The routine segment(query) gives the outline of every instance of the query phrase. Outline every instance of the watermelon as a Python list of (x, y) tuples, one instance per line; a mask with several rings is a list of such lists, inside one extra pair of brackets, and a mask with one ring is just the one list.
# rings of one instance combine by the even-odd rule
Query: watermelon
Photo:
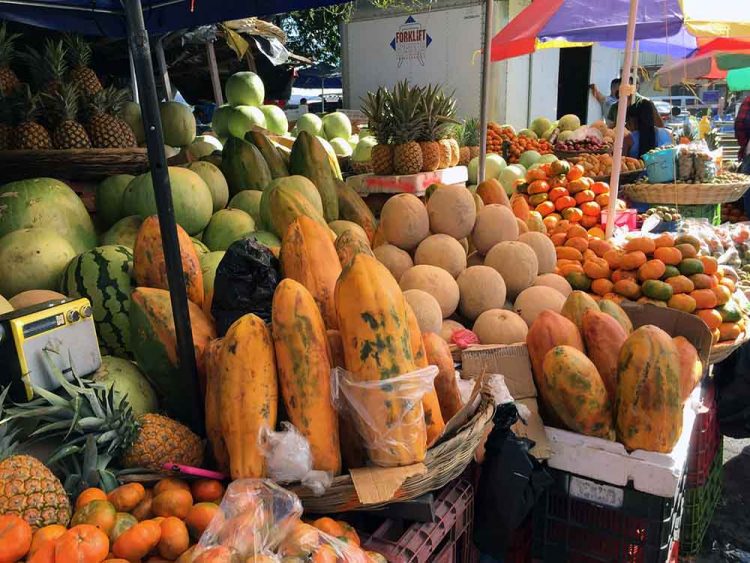
[(104, 385), (108, 388), (113, 388), (118, 401), (122, 398), (126, 399), (132, 410), (135, 417), (148, 413), (157, 412), (158, 404), (155, 390), (136, 364), (128, 360), (112, 356), (104, 355), (99, 368), (91, 377), (94, 382)]
[(250, 215), (239, 209), (223, 209), (216, 212), (211, 219), (203, 234), (203, 240), (206, 245), (211, 251), (225, 250), (235, 241), (244, 238), (249, 234), (255, 230), (255, 226), (254, 221)]
[(76, 254), (71, 244), (54, 230), (45, 228), (33, 228), (16, 230), (0, 238), (0, 293), (11, 298), (21, 292), (34, 289), (57, 289), (61, 275), (70, 261), (74, 258)]
[(108, 245), (98, 247), (81, 254), (71, 261), (64, 273), (60, 286), (62, 292), (70, 297), (86, 297), (91, 303), (94, 320), (101, 349), (103, 353), (125, 358), (131, 357), (129, 322), (130, 296), (133, 286), (131, 275), (133, 264), (132, 250), (124, 246)]
[(134, 176), (126, 174), (117, 174), (109, 177), (103, 180), (96, 188), (96, 217), (99, 224), (104, 228), (108, 228), (114, 224), (121, 218), (122, 202), (123, 193)]
[(73, 190), (63, 182), (49, 178), (38, 178), (7, 183), (0, 188), (0, 237), (18, 229), (40, 227), (52, 229), (69, 242), (77, 254), (90, 249), (96, 245), (96, 236), (93, 223), (83, 203)]
[[(169, 176), (175, 217), (176, 221), (189, 235), (194, 235), (203, 230), (211, 218), (213, 207), (213, 202), (210, 189), (198, 174), (186, 168), (174, 167), (169, 167)], [(138, 215), (143, 219), (157, 213), (154, 189), (150, 172), (136, 177), (128, 186), (123, 196), (123, 216)]]
[[(174, 322), (169, 291), (161, 289), (140, 287), (134, 290), (131, 295), (130, 322), (130, 341), (136, 362), (156, 388), (162, 406), (175, 418), (189, 424), (193, 417), (193, 407), (195, 403), (195, 394), (201, 392), (177, 365), (178, 359)], [(198, 305), (188, 301), (189, 313), (196, 361), (199, 374), (204, 382), (205, 371), (203, 361), (205, 351), (210, 341), (217, 337), (212, 323)]]
[(143, 220), (140, 216), (132, 215), (121, 219), (102, 235), (100, 241), (100, 245), (120, 245), (125, 246), (131, 249), (134, 248), (136, 237)]

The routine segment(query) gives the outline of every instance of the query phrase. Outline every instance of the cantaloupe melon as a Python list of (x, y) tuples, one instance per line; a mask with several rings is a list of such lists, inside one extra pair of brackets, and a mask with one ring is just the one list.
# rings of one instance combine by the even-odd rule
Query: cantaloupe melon
[(457, 308), (459, 301), (459, 289), (455, 279), (446, 271), (435, 266), (425, 265), (416, 265), (403, 273), (399, 282), (401, 289), (405, 291), (411, 289), (421, 289), (434, 297), (440, 305), (443, 318), (451, 316)]
[(467, 258), (467, 267), (470, 267), (484, 264), (484, 258), (480, 252), (476, 251), (470, 254)]
[(485, 257), (485, 265), (494, 268), (504, 279), (508, 298), (514, 300), (525, 289), (532, 285), (538, 274), (538, 262), (534, 250), (526, 244), (516, 241), (505, 241), (494, 246)]
[(412, 250), (429, 235), (429, 220), (427, 211), (423, 203), (414, 195), (405, 193), (396, 195), (387, 200), (381, 211), (380, 224), (386, 239), (389, 243), (405, 250)]
[(403, 273), (414, 266), (411, 256), (405, 251), (391, 244), (384, 244), (374, 248), (373, 252), (375, 256), (391, 273), (398, 283)]
[(454, 331), (460, 330), (464, 330), (465, 328), (462, 324), (453, 320), (447, 319), (443, 321), (440, 333), (441, 338), (450, 344), (452, 344), (452, 335)]
[(476, 321), (472, 329), (479, 339), (481, 344), (496, 344), (507, 345), (524, 342), (528, 331), (528, 327), (526, 323), (520, 316), (513, 312), (502, 309), (493, 309), (483, 312)]
[(27, 290), (12, 297), (9, 301), (15, 310), (21, 309), (51, 300), (65, 299), (64, 295), (55, 291), (47, 290)]
[(520, 293), (515, 301), (514, 307), (514, 311), (530, 326), (541, 312), (545, 310), (551, 310), (559, 314), (565, 301), (565, 297), (555, 289), (543, 286), (531, 286)]
[(550, 273), (538, 275), (532, 286), (543, 286), (552, 288), (558, 291), (566, 298), (572, 292), (572, 288), (567, 280), (558, 274)]
[(442, 325), (442, 312), (439, 304), (433, 296), (423, 290), (415, 289), (403, 291), (404, 297), (411, 307), (414, 312), (418, 322), (421, 332), (440, 332)]
[(518, 240), (530, 246), (534, 251), (537, 257), (538, 265), (538, 274), (544, 274), (554, 272), (557, 260), (555, 247), (550, 238), (545, 234), (538, 232), (527, 232), (519, 236)]
[(425, 264), (439, 267), (447, 271), (455, 278), (466, 269), (466, 263), (467, 257), (464, 249), (456, 239), (446, 234), (434, 234), (424, 239), (417, 248), (414, 257), (414, 264)]
[(462, 247), (467, 255), (470, 253), (469, 246), (469, 239), (467, 238), (463, 238), (457, 241), (460, 243)]
[(459, 307), (462, 315), (470, 320), (474, 320), (487, 310), (503, 308), (506, 296), (506, 287), (502, 276), (495, 270), (489, 266), (480, 265), (467, 268), (457, 279), (460, 295)]
[(476, 207), (472, 193), (465, 187), (461, 185), (439, 185), (431, 194), (426, 204), (429, 220), (430, 231), (434, 233), (440, 233), (448, 235), (456, 239), (461, 239), (468, 236), (472, 231), (476, 217)]
[(488, 253), (492, 247), (501, 242), (517, 240), (519, 234), (517, 221), (511, 210), (507, 207), (500, 204), (492, 204), (486, 206), (478, 213), (472, 235), (473, 242), (477, 250), (484, 255)]

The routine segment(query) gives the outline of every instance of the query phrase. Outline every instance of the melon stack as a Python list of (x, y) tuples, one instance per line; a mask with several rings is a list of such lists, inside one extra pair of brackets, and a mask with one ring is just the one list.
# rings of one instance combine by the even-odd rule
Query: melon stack
[(380, 225), (373, 242), (375, 256), (387, 267), (398, 282), (415, 313), (423, 331), (438, 332), (451, 344), (456, 332), (470, 327), (482, 344), (510, 344), (524, 341), (529, 326), (542, 310), (560, 311), (571, 286), (564, 278), (554, 273), (556, 264), (555, 247), (545, 233), (543, 224), (531, 217), (527, 223), (516, 218), (503, 188), (497, 180), (491, 179), (477, 186), (476, 193), (461, 185), (433, 185), (428, 189), (424, 203), (412, 194), (400, 194), (388, 199), (381, 212)]

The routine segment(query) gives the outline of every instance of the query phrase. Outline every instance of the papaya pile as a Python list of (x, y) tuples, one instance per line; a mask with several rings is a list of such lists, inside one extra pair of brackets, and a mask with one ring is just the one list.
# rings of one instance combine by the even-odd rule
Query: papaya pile
[(656, 326), (644, 325), (634, 330), (630, 319), (618, 304), (606, 298), (596, 301), (584, 291), (574, 290), (566, 300), (560, 313), (544, 310), (530, 327), (526, 340), (534, 378), (547, 424), (587, 435), (621, 442), (629, 451), (637, 449), (666, 453), (672, 451), (682, 432), (683, 405), (703, 375), (703, 367), (696, 350), (688, 340), (680, 336), (673, 338)]
[(712, 332), (714, 343), (737, 340), (746, 330), (741, 308), (735, 297), (735, 280), (729, 271), (720, 266), (715, 257), (700, 255), (700, 241), (692, 235), (663, 233), (655, 237), (638, 235), (630, 238), (621, 247), (591, 235), (578, 225), (561, 220), (550, 232), (550, 237), (556, 248), (556, 272), (565, 278), (574, 289), (590, 292), (595, 299), (608, 299), (618, 302), (626, 300), (672, 308), (699, 316)]

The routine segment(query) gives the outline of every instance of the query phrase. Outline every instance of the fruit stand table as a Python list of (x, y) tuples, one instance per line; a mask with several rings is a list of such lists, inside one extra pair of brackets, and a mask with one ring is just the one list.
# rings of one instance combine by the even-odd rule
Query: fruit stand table
[(386, 194), (409, 193), (419, 196), (423, 195), (428, 187), (434, 183), (451, 184), (465, 183), (468, 179), (468, 168), (464, 166), (458, 166), (430, 172), (424, 172), (412, 175), (397, 176), (393, 175), (381, 176), (370, 174), (351, 176), (345, 181), (363, 197), (373, 194)]

